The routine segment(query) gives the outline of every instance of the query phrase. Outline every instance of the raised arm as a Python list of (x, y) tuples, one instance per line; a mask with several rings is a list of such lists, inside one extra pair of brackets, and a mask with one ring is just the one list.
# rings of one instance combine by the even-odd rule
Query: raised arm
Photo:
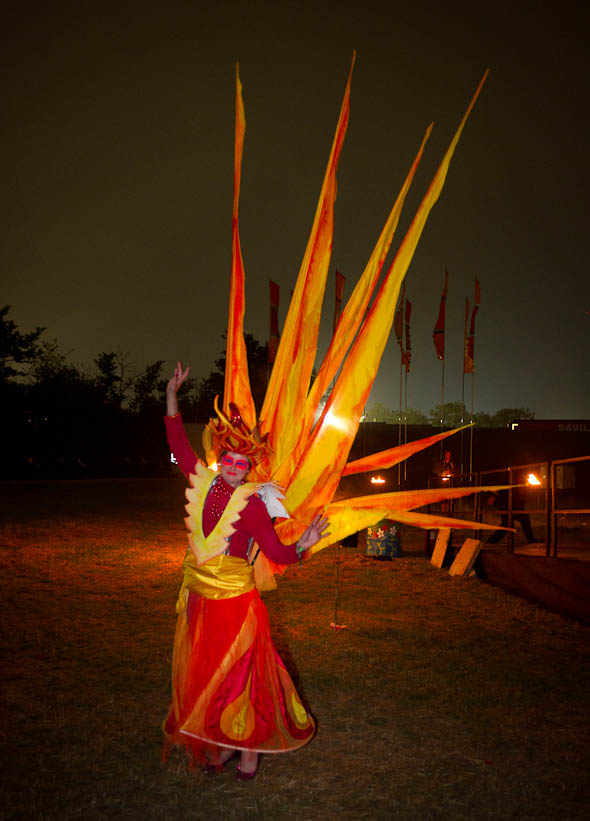
[(196, 463), (198, 459), (189, 442), (185, 432), (179, 410), (177, 395), (178, 390), (187, 377), (190, 369), (183, 370), (182, 363), (178, 362), (174, 370), (173, 376), (168, 383), (166, 392), (167, 398), (167, 415), (164, 419), (169, 447), (176, 460), (179, 467), (186, 476), (194, 472)]
[(180, 360), (176, 365), (171, 379), (169, 380), (166, 391), (167, 403), (167, 415), (171, 417), (179, 413), (179, 408), (177, 396), (177, 393), (180, 387), (188, 376), (190, 369), (188, 366), (184, 371)]

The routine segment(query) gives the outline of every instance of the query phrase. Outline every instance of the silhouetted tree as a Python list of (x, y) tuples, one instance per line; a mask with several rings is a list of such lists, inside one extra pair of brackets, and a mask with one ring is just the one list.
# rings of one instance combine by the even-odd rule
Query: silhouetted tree
[(136, 413), (145, 413), (151, 411), (161, 412), (163, 403), (163, 395), (165, 392), (165, 380), (162, 379), (162, 368), (164, 364), (164, 360), (159, 360), (147, 366), (135, 377), (132, 389), (133, 393), (129, 404), (130, 410)]
[(45, 329), (39, 326), (33, 331), (24, 334), (19, 331), (15, 322), (7, 318), (10, 311), (10, 306), (4, 306), (0, 311), (0, 383), (4, 383), (11, 378), (19, 374), (19, 370), (14, 365), (30, 364), (37, 355), (39, 339)]
[(504, 408), (497, 411), (492, 417), (492, 427), (506, 427), (510, 425), (512, 421), (530, 419), (534, 419), (534, 413), (527, 408)]
[(445, 406), (438, 405), (429, 411), (429, 417), (430, 423), (434, 426), (440, 426), (442, 417), (442, 422), (443, 426), (452, 428), (457, 427), (468, 422), (469, 420), (467, 412), (463, 403), (459, 402), (451, 402), (443, 404)]
[[(197, 381), (194, 402), (191, 409), (192, 414), (196, 421), (205, 422), (213, 415), (213, 401), (217, 394), (221, 404), (223, 400), (225, 367), (226, 363), (225, 352), (222, 352), (220, 358), (215, 361), (216, 370), (212, 371), (208, 376)], [(261, 409), (266, 391), (267, 381), (267, 370), (268, 348), (267, 344), (260, 344), (252, 334), (244, 334), (248, 363), (248, 370), (253, 397), (257, 413)], [(179, 396), (179, 403), (183, 398)], [(182, 402), (180, 406), (182, 411)]]
[(428, 417), (420, 411), (412, 408), (404, 409), (400, 413), (399, 409), (394, 410), (380, 403), (376, 403), (367, 408), (366, 413), (366, 420), (369, 422), (385, 422), (391, 424), (399, 424), (400, 420), (402, 424), (405, 422), (411, 425), (429, 425)]
[(117, 352), (101, 352), (94, 361), (98, 373), (96, 381), (99, 386), (104, 392), (105, 400), (118, 406), (122, 406), (134, 384), (136, 368), (134, 364), (130, 362), (129, 354), (119, 351)]

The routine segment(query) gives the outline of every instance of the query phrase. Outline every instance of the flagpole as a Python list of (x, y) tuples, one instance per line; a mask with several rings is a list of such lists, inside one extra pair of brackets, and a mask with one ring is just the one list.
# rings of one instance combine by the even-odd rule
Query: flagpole
[[(465, 425), (464, 424), (465, 402), (464, 403), (465, 395), (464, 391), (465, 389), (465, 376), (463, 368), (462, 379), (462, 387), (461, 410), (461, 426)], [(462, 427), (461, 432), (461, 455), (460, 472), (463, 476), (464, 468), (464, 431)]]
[(472, 368), (472, 386), (471, 409), (471, 418), (470, 420), (472, 424), (470, 430), (470, 473), (473, 472), (473, 430), (474, 408), (475, 384), (475, 318), (479, 309), (480, 297), (480, 283), (476, 276), (474, 286), (474, 305), (471, 319), (470, 336), (472, 339), (472, 345), (471, 358), (473, 363)]
[[(462, 398), (461, 402), (462, 406), (461, 413), (461, 425), (464, 425), (465, 407), (465, 375), (466, 369), (467, 343), (467, 335), (469, 315), (469, 299), (466, 298), (465, 308), (464, 329), (463, 363), (462, 368)], [(464, 431), (462, 428), (461, 433), (461, 473), (463, 476), (464, 468)], [(470, 467), (470, 474), (471, 472), (471, 465)]]
[[(407, 409), (408, 407), (407, 394), (408, 371), (406, 367), (405, 376), (405, 401), (404, 424), (404, 444), (407, 444)], [(407, 480), (407, 460), (404, 460), (404, 487)]]
[[(473, 471), (473, 425), (472, 423), (470, 430), (470, 473), (474, 472)], [(475, 374), (475, 366), (472, 375), (472, 386), (471, 409), (471, 417), (470, 421), (473, 423), (474, 413), (474, 396)]]
[[(404, 358), (405, 376), (405, 401), (404, 424), (404, 444), (407, 444), (408, 438), (408, 425), (407, 421), (408, 399), (408, 375), (410, 367), (411, 357), (411, 342), (410, 323), (412, 307), (412, 303), (406, 297), (405, 304), (404, 317), (405, 339), (405, 353)], [(407, 463), (404, 459), (404, 487), (407, 480)]]
[[(444, 356), (446, 301), (448, 290), (448, 270), (445, 269), (445, 276), (443, 292), (441, 298), (438, 316), (433, 333), (433, 339), (438, 358), (442, 361), (441, 382), (440, 428), (442, 434), (444, 414)], [(442, 439), (440, 445), (440, 457), (442, 460), (443, 448)]]
[[(402, 374), (402, 368), (405, 361), (403, 337), (405, 320), (406, 292), (405, 281), (402, 285), (394, 318), (394, 329), (400, 348), (399, 398), (398, 433), (398, 446), (401, 446), (401, 427), (402, 423), (401, 419), (402, 413), (402, 387), (403, 383)], [(401, 482), (401, 464), (398, 462), (397, 481), (398, 490)]]
[[(403, 356), (403, 352), (400, 351), (400, 364), (399, 387), (399, 405), (398, 428), (398, 446), (402, 445), (401, 444), (401, 429), (402, 421), (401, 423), (402, 407), (402, 385), (403, 381), (402, 376)], [(401, 463), (398, 462), (398, 472), (397, 485), (399, 491), (401, 480)]]
[[(445, 362), (443, 357), (442, 363), (442, 367), (441, 371), (442, 375), (441, 384), (441, 402), (440, 425), (440, 434), (443, 430), (444, 404), (444, 384), (445, 366)], [(443, 445), (441, 439), (440, 446), (440, 454), (442, 458)]]

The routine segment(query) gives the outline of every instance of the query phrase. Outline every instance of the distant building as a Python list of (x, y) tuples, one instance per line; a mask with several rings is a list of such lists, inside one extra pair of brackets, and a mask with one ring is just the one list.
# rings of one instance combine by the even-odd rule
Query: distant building
[(530, 420), (516, 420), (511, 423), (512, 430), (518, 429), (519, 432), (529, 432), (574, 433), (590, 433), (590, 420), (585, 420), (565, 419), (561, 420), (557, 419), (536, 419)]

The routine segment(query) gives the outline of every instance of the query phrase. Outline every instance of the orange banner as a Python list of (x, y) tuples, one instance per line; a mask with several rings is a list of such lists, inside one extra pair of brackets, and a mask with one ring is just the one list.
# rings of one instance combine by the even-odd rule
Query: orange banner
[(286, 496), (288, 509), (297, 515), (304, 511), (307, 516), (324, 507), (333, 496), (343, 471), (391, 329), (393, 314), (400, 288), (429, 215), (442, 190), (453, 154), (465, 124), (485, 80), (487, 71), (477, 89), (445, 155), (388, 271), (347, 357), (344, 361), (335, 385), (320, 418), (307, 442), (287, 487)]
[(351, 79), (355, 56), (350, 71), (339, 118), (312, 228), (289, 309), (260, 417), (263, 433), (267, 433), (275, 454), (275, 463), (280, 465), (293, 450), (300, 439), (305, 404), (316, 354), (321, 308), (330, 260), (333, 237), (334, 207), (336, 196), (336, 171), (349, 120)]
[(245, 116), (238, 65), (236, 65), (236, 113), (234, 167), (234, 190), (232, 224), (232, 254), (229, 309), (227, 336), (225, 381), (224, 386), (223, 409), (225, 413), (229, 413), (229, 404), (233, 401), (240, 409), (242, 418), (248, 427), (252, 428), (256, 423), (256, 413), (249, 380), (247, 356), (243, 332), (243, 323), (245, 311), (245, 275), (239, 236), (238, 211), (241, 177), (241, 168), (245, 131)]
[(433, 333), (433, 340), (438, 358), (440, 360), (444, 360), (445, 340), (446, 299), (448, 290), (448, 271), (445, 270), (445, 283), (440, 303), (438, 316)]

